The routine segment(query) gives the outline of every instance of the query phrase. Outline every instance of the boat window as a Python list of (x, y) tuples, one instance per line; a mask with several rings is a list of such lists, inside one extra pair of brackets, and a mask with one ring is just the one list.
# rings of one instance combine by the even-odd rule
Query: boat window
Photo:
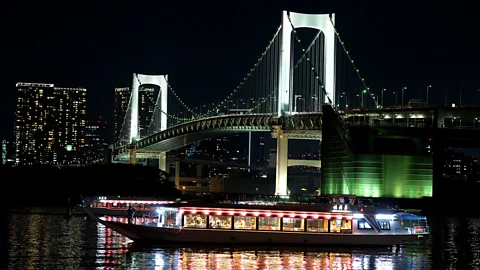
[(364, 218), (360, 218), (359, 220), (358, 218), (358, 229), (362, 229), (371, 230), (372, 228)]
[(304, 219), (300, 218), (283, 218), (283, 231), (304, 231)]
[(390, 222), (388, 221), (377, 221), (377, 222), (379, 226), (382, 230), (390, 230)]
[(256, 217), (246, 216), (235, 216), (234, 219), (234, 229), (242, 229), (255, 230), (256, 228)]
[(185, 215), (184, 216), (184, 227), (195, 228), (206, 228), (206, 215), (200, 214), (187, 214)]
[(308, 219), (307, 222), (307, 231), (310, 232), (328, 232), (328, 223), (326, 220), (322, 219)]
[(339, 233), (350, 233), (352, 232), (351, 221), (349, 220), (330, 220), (330, 232)]
[(259, 230), (280, 230), (280, 218), (276, 217), (259, 217)]
[(169, 227), (173, 227), (177, 226), (176, 221), (177, 223), (177, 213), (179, 212), (173, 211), (165, 211), (163, 216), (162, 217), (159, 214), (159, 218), (161, 217), (161, 221), (165, 223), (163, 224), (160, 225), (162, 226)]
[(209, 217), (209, 223), (208, 228), (225, 229), (231, 229), (231, 224), (232, 220), (231, 216), (211, 215)]

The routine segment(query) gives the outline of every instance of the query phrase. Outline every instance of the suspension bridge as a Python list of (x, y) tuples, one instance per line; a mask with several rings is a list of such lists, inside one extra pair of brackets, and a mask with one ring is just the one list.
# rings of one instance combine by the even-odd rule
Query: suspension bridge
[[(159, 169), (166, 170), (166, 152), (207, 138), (245, 132), (271, 132), (273, 138), (277, 138), (276, 175), (276, 195), (287, 195), (288, 139), (322, 140), (322, 106), (338, 107), (336, 101), (345, 96), (347, 91), (358, 91), (368, 94), (377, 108), (378, 104), (357, 67), (335, 27), (335, 14), (303, 14), (284, 11), (280, 25), (254, 65), (226, 97), (213, 103), (190, 106), (183, 101), (180, 94), (169, 83), (167, 75), (153, 75), (134, 74), (130, 96), (122, 127), (117, 136), (114, 151), (114, 159), (126, 159), (135, 164), (137, 158), (159, 158)], [(300, 28), (309, 28), (318, 31), (311, 42), (305, 42), (300, 36)], [(159, 90), (146, 95), (141, 90), (152, 85), (158, 86)], [(152, 111), (144, 108), (144, 103), (154, 104)]]

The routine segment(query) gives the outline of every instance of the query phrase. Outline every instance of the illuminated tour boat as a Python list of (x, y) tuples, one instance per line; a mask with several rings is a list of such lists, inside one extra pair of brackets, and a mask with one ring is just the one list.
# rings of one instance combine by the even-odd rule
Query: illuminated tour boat
[(126, 217), (128, 213), (128, 208), (131, 207), (135, 208), (135, 215), (139, 217), (146, 215), (151, 216), (155, 209), (162, 205), (166, 205), (175, 203), (179, 203), (177, 201), (159, 200), (155, 200), (147, 198), (122, 198), (114, 197), (100, 196), (88, 200), (86, 203), (85, 208), (88, 208), (89, 212), (95, 215), (102, 216), (121, 216)]
[(390, 212), (376, 213), (367, 210), (351, 211), (351, 204), (332, 205), (324, 206), (312, 204), (308, 205), (286, 203), (269, 206), (229, 204), (219, 205), (188, 204), (173, 204), (167, 207), (159, 207), (156, 212), (156, 216), (148, 222), (144, 222), (129, 224), (110, 221), (89, 214), (100, 223), (135, 241), (144, 242), (167, 243), (271, 244), (333, 245), (388, 246), (420, 241), (426, 239), (429, 234), (426, 217), (405, 213), (394, 213)]

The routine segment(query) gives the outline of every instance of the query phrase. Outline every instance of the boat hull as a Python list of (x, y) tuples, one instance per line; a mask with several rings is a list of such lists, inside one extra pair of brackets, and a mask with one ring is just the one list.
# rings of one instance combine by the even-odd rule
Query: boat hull
[[(123, 217), (127, 217), (128, 215), (128, 209), (116, 209), (102, 208), (90, 207), (92, 208), (88, 208), (88, 210), (88, 211), (94, 215), (99, 216), (108, 216)], [(137, 217), (141, 217), (144, 215), (148, 215), (153, 211), (149, 210), (136, 210), (135, 215)], [(77, 207), (84, 213), (87, 208), (83, 207)]]
[[(129, 224), (100, 220), (99, 222), (117, 232), (137, 242), (164, 243), (199, 243), (222, 244), (240, 244), (244, 245), (248, 244), (269, 245), (275, 244), (282, 245), (329, 245), (352, 246), (388, 246), (411, 243), (419, 240), (419, 234), (374, 234), (370, 235), (348, 234), (293, 232), (258, 231), (238, 230), (200, 229), (183, 228), (185, 229), (171, 229)], [(422, 235), (425, 239), (427, 235)]]

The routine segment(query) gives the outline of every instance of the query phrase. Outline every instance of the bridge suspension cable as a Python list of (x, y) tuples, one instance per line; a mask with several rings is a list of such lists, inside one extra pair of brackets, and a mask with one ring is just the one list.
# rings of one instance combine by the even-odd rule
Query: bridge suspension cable
[[(321, 32), (319, 30), (304, 53), (300, 42), (300, 48), (302, 51), (301, 56), (295, 65), (293, 71), (293, 98), (294, 106), (293, 111), (298, 112), (298, 111), (305, 112), (316, 112), (321, 111), (321, 106), (324, 102), (325, 96), (321, 88), (324, 80), (323, 74), (319, 75), (319, 79), (322, 83), (318, 84), (315, 72), (312, 72), (312, 66), (321, 69), (324, 62), (324, 51), (323, 47), (324, 43), (324, 38)], [(312, 59), (310, 63), (308, 62)]]
[[(257, 61), (236, 87), (221, 101), (196, 106), (196, 108), (206, 108), (206, 111), (202, 112), (194, 112), (193, 108), (189, 106), (184, 102), (181, 99), (174, 91), (172, 87), (169, 84), (169, 90), (171, 91), (181, 104), (184, 107), (194, 115), (195, 115), (194, 119), (197, 119), (214, 115), (218, 114), (218, 111), (229, 107), (230, 104), (238, 109), (238, 107), (243, 107), (239, 105), (253, 105), (253, 101), (257, 101), (251, 98), (245, 99), (241, 97), (236, 97), (240, 104), (232, 103), (234, 97), (238, 95), (241, 91), (248, 86), (250, 81), (255, 77), (258, 77), (259, 69), (263, 68), (266, 62), (271, 62), (272, 56), (269, 52), (273, 46), (278, 46), (278, 37), (281, 29), (281, 25), (280, 25), (274, 35)], [(266, 72), (262, 69), (262, 71), (265, 76)]]
[(347, 57), (349, 64), (350, 62), (356, 74), (360, 80), (362, 84), (363, 88), (360, 93), (362, 95), (366, 93), (367, 95), (371, 97), (374, 103), (376, 109), (377, 108), (379, 107), (378, 97), (376, 98), (375, 99), (375, 94), (371, 91), (370, 87), (368, 87), (364, 77), (361, 74), (352, 57), (350, 53), (347, 49), (344, 42), (341, 38), (339, 33), (336, 28), (332, 18), (330, 18), (330, 22), (332, 25), (336, 36), (339, 42), (340, 46), (345, 54), (343, 54)]

